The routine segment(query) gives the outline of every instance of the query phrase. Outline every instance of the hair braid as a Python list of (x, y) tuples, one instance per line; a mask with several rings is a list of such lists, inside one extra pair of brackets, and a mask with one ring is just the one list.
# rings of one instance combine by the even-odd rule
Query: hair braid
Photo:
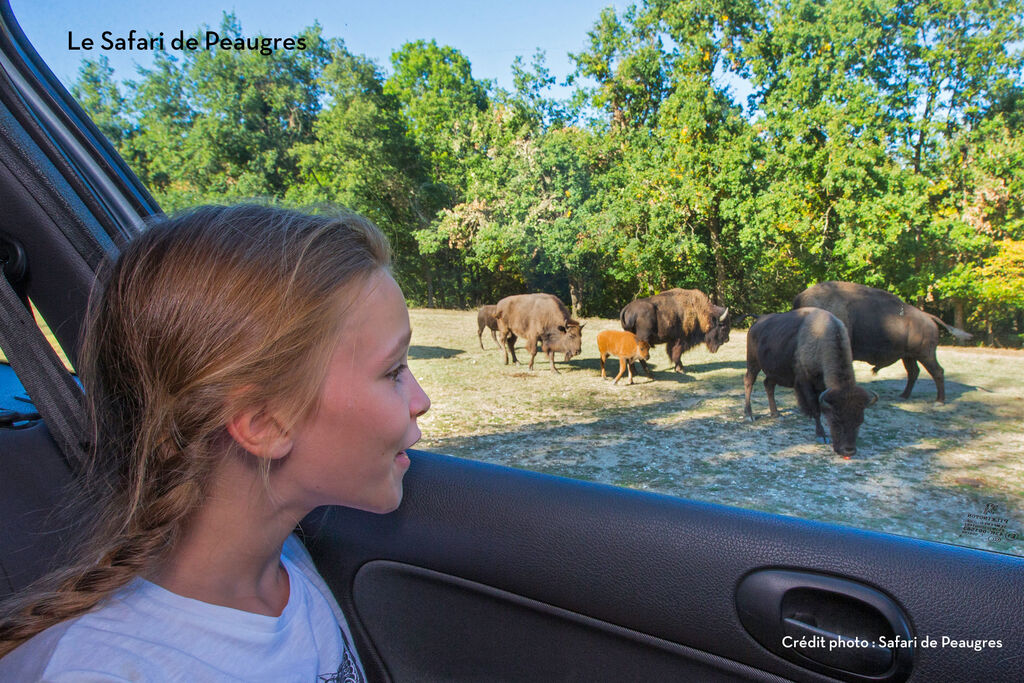
[(8, 605), (8, 613), (0, 622), (0, 658), (20, 643), (47, 628), (93, 608), (105, 597), (128, 583), (135, 577), (146, 572), (171, 548), (181, 528), (180, 521), (201, 501), (202, 493), (195, 481), (184, 480), (151, 502), (142, 502), (138, 508), (144, 511), (134, 528), (128, 528), (115, 537), (92, 558), (83, 558), (81, 562), (48, 577), (43, 585)]

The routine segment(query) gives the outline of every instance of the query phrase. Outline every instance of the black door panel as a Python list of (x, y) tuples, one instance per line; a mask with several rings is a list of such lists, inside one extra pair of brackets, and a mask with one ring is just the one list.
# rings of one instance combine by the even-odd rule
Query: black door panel
[(356, 575), (354, 590), (356, 612), (394, 680), (441, 681), (545, 681), (656, 680), (720, 682), (786, 680), (719, 657), (446, 574), (388, 561), (373, 561), (363, 566)]
[[(368, 667), (375, 676), (407, 680), (410, 654), (434, 653), (419, 662), (421, 676), (442, 678), (455, 644), (428, 624), (446, 609), (446, 590), (425, 591), (420, 604), (397, 606), (395, 619), (366, 606), (385, 597), (387, 587), (401, 586), (404, 601), (413, 600), (409, 586), (422, 580), (414, 567), (487, 587), (461, 591), (458, 600), (467, 613), (464, 630), (475, 633), (499, 633), (531, 623), (536, 616), (495, 606), (493, 592), (549, 607), (794, 680), (836, 680), (793, 664), (765, 649), (742, 626), (734, 599), (741, 581), (755, 570), (777, 568), (807, 571), (854, 581), (889, 596), (909, 618), (912, 632), (919, 637), (1001, 641), (1002, 646), (973, 649), (948, 647), (914, 648), (910, 680), (1017, 680), (1024, 631), (1015, 597), (1024, 594), (1024, 561), (1020, 558), (553, 477), (417, 451), (406, 479), (406, 496), (400, 509), (386, 517), (337, 508), (319, 510), (302, 525), (318, 565), (350, 615)], [(578, 636), (578, 622), (567, 618), (546, 621), (545, 638), (563, 646), (553, 649), (555, 660), (534, 661), (536, 680), (544, 680), (564, 662), (591, 657), (594, 640)], [(380, 559), (407, 565), (402, 580), (369, 564)], [(392, 639), (419, 639), (404, 649)], [(497, 659), (486, 674), (501, 677)], [(657, 656), (650, 665), (661, 671)], [(411, 621), (403, 630), (402, 614)]]

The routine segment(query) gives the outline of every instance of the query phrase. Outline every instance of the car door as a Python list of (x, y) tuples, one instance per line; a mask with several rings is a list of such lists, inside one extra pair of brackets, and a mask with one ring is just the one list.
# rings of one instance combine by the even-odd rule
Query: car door
[[(924, 681), (1019, 680), (1024, 642), (1024, 559), (1012, 556), (560, 478), (426, 452), (413, 452), (402, 507), (386, 516), (339, 508), (317, 510), (300, 527), (315, 560), (348, 616), (367, 674), (373, 680), (437, 680)], [(23, 247), (28, 273), (18, 284), (49, 323), (62, 347), (74, 358), (89, 287), (99, 261), (140, 229), (142, 217), (159, 211), (151, 197), (31, 49), (4, 0), (0, 6), (0, 234)], [(72, 468), (40, 421), (25, 430), (0, 429), (0, 556), (4, 594), (24, 586), (47, 567), (68, 529), (54, 527), (51, 511), (60, 507), (62, 487), (73, 480)]]

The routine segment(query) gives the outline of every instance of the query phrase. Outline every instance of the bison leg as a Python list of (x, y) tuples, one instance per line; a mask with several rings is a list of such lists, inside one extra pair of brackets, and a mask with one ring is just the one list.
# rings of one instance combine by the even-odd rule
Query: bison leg
[[(529, 370), (533, 371), (535, 358), (537, 351), (538, 338), (534, 337), (532, 338), (526, 338), (526, 348), (530, 349), (531, 359), (529, 365)], [(552, 364), (553, 366), (553, 359)]]
[(684, 372), (684, 367), (680, 360), (683, 351), (682, 342), (681, 340), (676, 340), (665, 346), (670, 360), (673, 365), (676, 372)]
[(748, 358), (747, 369), (744, 379), (745, 399), (744, 414), (746, 418), (752, 422), (754, 420), (751, 407), (751, 396), (754, 384), (760, 371), (759, 365)]
[(766, 375), (764, 382), (764, 386), (768, 400), (771, 417), (778, 418), (779, 414), (775, 398), (775, 388), (777, 384), (776, 382)]
[[(648, 366), (645, 360), (639, 359), (640, 364), (648, 378), (653, 379), (653, 375)], [(633, 369), (633, 373), (637, 375), (636, 369), (634, 364)]]
[[(478, 330), (478, 340), (480, 344), (480, 347), (483, 351), (484, 347), (482, 343), (482, 335), (483, 327), (481, 326)], [(493, 330), (492, 333), (493, 335)]]
[[(619, 357), (619, 371), (617, 375), (614, 380), (613, 385), (617, 384), (622, 375), (626, 373), (628, 368), (629, 364), (624, 357)], [(632, 383), (632, 376), (630, 372), (630, 383)]]
[(907, 383), (905, 388), (901, 395), (901, 398), (909, 398), (920, 371), (916, 359), (912, 358), (903, 358), (902, 360), (907, 372)]
[(814, 416), (816, 427), (816, 437), (821, 439), (822, 443), (826, 444), (830, 441), (823, 428), (821, 421), (821, 415), (819, 410)]
[(553, 372), (557, 374), (560, 374), (555, 365), (555, 353), (553, 350), (549, 350), (547, 353)]
[(829, 440), (825, 432), (821, 422), (821, 410), (819, 400), (819, 396), (824, 387), (820, 390), (812, 384), (797, 382), (795, 388), (795, 392), (802, 411), (809, 416), (815, 421), (816, 429), (815, 433), (817, 438), (821, 439), (822, 443), (829, 443)]
[(602, 379), (607, 379), (606, 375), (606, 371), (605, 362), (607, 357), (607, 353), (601, 353), (600, 357), (601, 373)]
[(509, 361), (509, 357), (510, 353), (513, 364), (519, 364), (515, 354), (515, 344), (518, 337), (510, 332), (505, 335), (504, 340), (505, 364), (508, 365)]
[[(944, 371), (935, 358), (934, 350), (929, 358), (920, 359), (921, 363), (932, 377), (936, 385), (937, 391), (937, 395), (936, 402), (940, 404), (945, 404)], [(909, 388), (907, 392), (909, 394)]]

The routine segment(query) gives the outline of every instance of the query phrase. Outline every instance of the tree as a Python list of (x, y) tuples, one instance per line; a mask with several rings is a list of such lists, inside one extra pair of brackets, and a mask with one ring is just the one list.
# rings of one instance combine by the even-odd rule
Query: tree
[[(330, 56), (318, 24), (300, 34), (308, 47), (304, 50), (276, 50), (267, 55), (255, 50), (226, 49), (220, 46), (185, 53), (181, 60), (165, 52), (156, 54), (155, 68), (141, 71), (142, 81), (134, 85), (134, 101), (141, 122), (133, 151), (146, 161), (148, 180), (160, 201), (172, 207), (201, 201), (256, 197), (282, 198), (299, 173), (292, 147), (310, 140), (323, 95), (318, 78)], [(233, 14), (225, 14), (219, 33), (230, 41), (243, 37), (241, 26)]]
[(429, 176), (441, 188), (444, 207), (461, 200), (467, 184), (470, 170), (475, 164), (479, 152), (471, 144), (472, 131), (479, 117), (487, 108), (489, 82), (473, 79), (470, 62), (459, 51), (447, 46), (438, 46), (436, 42), (417, 41), (403, 45), (391, 58), (394, 71), (385, 83), (384, 92), (396, 98), (399, 103), (406, 127), (426, 163)]
[(570, 54), (570, 58), (576, 63), (575, 80), (591, 78), (597, 81), (596, 90), (580, 90), (594, 106), (609, 112), (611, 125), (619, 129), (640, 127), (652, 123), (667, 92), (667, 79), (662, 41), (648, 15), (640, 12), (632, 5), (621, 19), (612, 7), (602, 10), (600, 17), (588, 35), (590, 46), (583, 52)]
[(529, 71), (525, 66), (521, 56), (515, 57), (512, 66), (514, 93), (506, 94), (504, 99), (513, 110), (517, 118), (513, 125), (534, 132), (540, 132), (552, 127), (557, 128), (563, 127), (576, 117), (571, 105), (545, 96), (545, 91), (555, 84), (556, 79), (552, 76), (546, 66), (546, 56), (544, 51), (538, 49), (533, 56)]
[(288, 188), (287, 199), (300, 203), (330, 202), (343, 205), (370, 218), (388, 235), (395, 257), (397, 278), (409, 296), (420, 300), (426, 293), (422, 288), (424, 263), (413, 235), (415, 230), (427, 227), (433, 217), (419, 190), (427, 181), (423, 164), (406, 130), (397, 98), (384, 92), (384, 78), (378, 66), (365, 57), (353, 55), (339, 39), (330, 44), (330, 62), (323, 71), (321, 85), (328, 104), (315, 119), (311, 142), (297, 143), (293, 149), (300, 171), (300, 181)]
[(126, 114), (128, 107), (114, 78), (114, 72), (106, 55), (101, 55), (98, 60), (83, 60), (78, 72), (78, 76), (71, 88), (71, 93), (88, 112), (99, 129), (122, 153), (126, 148), (125, 143), (134, 132)]

